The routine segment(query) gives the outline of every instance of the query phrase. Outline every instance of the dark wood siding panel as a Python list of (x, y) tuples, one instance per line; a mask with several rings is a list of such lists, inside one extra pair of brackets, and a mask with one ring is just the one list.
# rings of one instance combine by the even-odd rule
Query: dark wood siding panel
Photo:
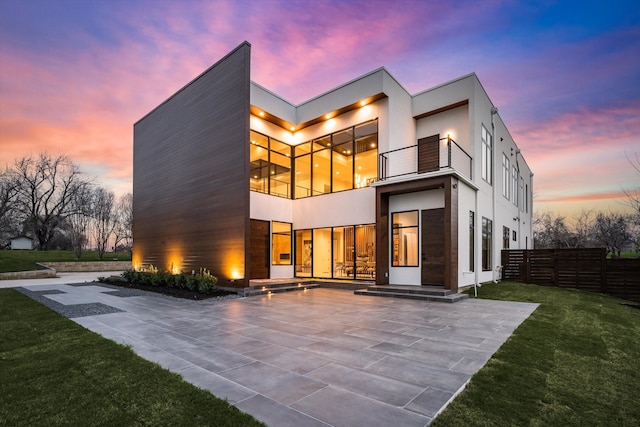
[(444, 286), (445, 278), (445, 208), (422, 210), (422, 229), (421, 238), (422, 242), (421, 247), (422, 255), (422, 285), (437, 285)]
[(430, 172), (439, 170), (439, 135), (435, 135), (424, 138), (418, 140), (418, 173)]
[(380, 285), (389, 284), (389, 218), (389, 195), (381, 192), (380, 186), (376, 190), (376, 284)]
[(249, 87), (250, 45), (244, 43), (134, 125), (134, 263), (152, 263), (159, 268), (170, 268), (171, 264), (184, 271), (198, 270), (201, 266), (207, 268), (224, 280), (245, 276), (245, 252), (249, 214), (248, 155), (247, 142), (249, 138)]
[(250, 270), (249, 279), (268, 279), (270, 271), (269, 268), (269, 241), (269, 221), (254, 220), (250, 220)]
[(458, 291), (458, 252), (459, 248), (458, 241), (458, 228), (459, 204), (458, 181), (455, 177), (449, 176), (445, 183), (445, 212), (444, 227), (446, 231), (445, 240), (445, 288), (451, 290)]

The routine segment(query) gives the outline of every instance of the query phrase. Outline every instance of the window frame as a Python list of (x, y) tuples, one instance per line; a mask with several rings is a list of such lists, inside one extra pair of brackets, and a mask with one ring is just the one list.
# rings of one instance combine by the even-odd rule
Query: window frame
[(502, 176), (502, 193), (504, 197), (509, 201), (511, 193), (510, 190), (510, 161), (506, 153), (503, 153), (502, 164), (503, 173)]
[[(293, 262), (292, 246), (293, 240), (293, 224), (288, 222), (276, 221), (271, 221), (271, 265), (274, 266), (281, 265), (285, 265), (290, 266)], [(288, 262), (276, 262), (275, 252), (276, 236), (288, 236), (289, 240), (289, 249), (288, 256), (289, 254)], [(279, 224), (288, 225), (289, 229), (288, 233), (284, 232), (274, 232), (274, 224)], [(279, 259), (282, 259), (280, 255)], [(281, 256), (283, 253), (280, 253)]]
[(501, 249), (509, 249), (510, 247), (509, 242), (510, 244), (510, 239), (511, 235), (509, 227), (503, 226), (503, 248)]
[(490, 271), (493, 269), (492, 244), (492, 240), (493, 235), (492, 230), (492, 223), (493, 221), (485, 217), (482, 217), (482, 271)]
[[(310, 155), (310, 188), (307, 196), (293, 196), (291, 199), (295, 199), (352, 190), (365, 187), (378, 180), (377, 157), (379, 146), (378, 117), (334, 131), (329, 134), (323, 135), (293, 146), (295, 155), (293, 161), (293, 181), (294, 195), (298, 190), (296, 161), (303, 156)], [(347, 188), (336, 189), (334, 184), (336, 167), (334, 165), (334, 160), (337, 148), (346, 144), (351, 144), (351, 172), (351, 186)], [(356, 178), (360, 175), (358, 169), (362, 162), (363, 154), (370, 150), (360, 151), (358, 143), (366, 140), (370, 149), (376, 152), (376, 162), (373, 168), (374, 176), (363, 179), (359, 182)], [(313, 175), (320, 175), (320, 170), (314, 174), (316, 161), (323, 150), (328, 150), (329, 171), (328, 176), (329, 191), (325, 192), (318, 189)], [(305, 152), (298, 154), (297, 145), (309, 144), (309, 153)], [(365, 129), (370, 126), (376, 131), (369, 133), (358, 130)], [(343, 135), (349, 135), (352, 139), (335, 139)], [(373, 138), (374, 142), (368, 140)]]
[[(250, 138), (249, 144), (250, 148), (254, 146), (267, 150), (266, 166), (260, 167), (260, 179), (263, 180), (263, 191), (250, 187), (250, 191), (252, 191), (283, 198), (292, 199), (294, 191), (292, 184), (293, 180), (294, 164), (292, 155), (293, 153), (293, 146), (263, 133), (250, 128), (250, 135), (253, 133), (266, 140), (266, 146), (259, 143), (255, 142)], [(278, 167), (286, 167), (272, 161), (272, 152), (278, 156), (289, 159), (289, 173), (288, 191), (287, 195), (278, 194), (271, 191), (272, 181), (278, 181), (273, 177)], [(283, 146), (288, 147), (288, 153), (284, 153), (280, 150), (271, 149), (272, 141)], [(267, 176), (263, 178), (263, 169), (267, 169)], [(259, 179), (252, 176), (251, 174), (250, 179)], [(250, 167), (251, 169), (251, 160)]]
[(512, 166), (511, 177), (511, 184), (512, 186), (511, 191), (512, 195), (512, 199), (513, 205), (517, 207), (519, 203), (518, 199), (518, 179), (519, 173), (515, 164)]
[(489, 185), (493, 184), (492, 180), (493, 164), (493, 142), (492, 135), (483, 124), (481, 127), (481, 173), (482, 179), (488, 183)]
[[(390, 243), (391, 263), (391, 267), (419, 267), (420, 263), (419, 251), (420, 249), (420, 211), (416, 209), (417, 210), (412, 210), (392, 212), (390, 216), (391, 222), (391, 232), (392, 238)], [(400, 264), (400, 239), (401, 235), (401, 231), (406, 229), (415, 229), (416, 239), (416, 258), (415, 264), (408, 264), (405, 256), (404, 260), (405, 264)], [(397, 226), (394, 222), (395, 215), (404, 214), (407, 213), (415, 213), (416, 219), (415, 225)]]

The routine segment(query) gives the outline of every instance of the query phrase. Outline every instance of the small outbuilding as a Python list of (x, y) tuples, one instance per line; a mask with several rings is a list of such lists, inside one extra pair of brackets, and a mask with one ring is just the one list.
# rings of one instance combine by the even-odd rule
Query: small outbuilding
[(33, 239), (27, 236), (18, 236), (11, 239), (11, 249), (14, 250), (32, 250), (33, 248)]

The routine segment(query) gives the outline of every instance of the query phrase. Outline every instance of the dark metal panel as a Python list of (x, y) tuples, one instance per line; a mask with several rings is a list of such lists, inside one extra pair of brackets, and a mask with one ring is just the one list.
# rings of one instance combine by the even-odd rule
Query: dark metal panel
[(422, 221), (421, 246), (422, 266), (421, 270), (422, 281), (422, 285), (433, 285), (444, 286), (445, 278), (445, 237), (446, 233), (445, 226), (445, 208), (422, 210)]
[(430, 172), (439, 170), (439, 146), (440, 140), (439, 135), (435, 135), (424, 138), (418, 140), (418, 173)]
[(134, 125), (134, 239), (133, 264), (153, 264), (162, 269), (173, 268), (189, 272), (204, 266), (223, 281), (245, 277), (245, 248), (248, 242), (249, 208), (248, 158), (250, 45), (245, 42), (159, 106)]

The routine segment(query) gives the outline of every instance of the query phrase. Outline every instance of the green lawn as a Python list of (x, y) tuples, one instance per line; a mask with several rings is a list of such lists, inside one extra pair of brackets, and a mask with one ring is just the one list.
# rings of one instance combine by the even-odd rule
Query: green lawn
[[(24, 250), (0, 250), (0, 273), (7, 272), (38, 270), (37, 262), (56, 262), (77, 261), (72, 251), (62, 251), (56, 250), (46, 251)], [(104, 261), (131, 261), (131, 255), (127, 252), (106, 252), (103, 258)], [(81, 261), (99, 261), (98, 254), (96, 251), (87, 251), (82, 253)]]
[(249, 426), (263, 426), (259, 422), (209, 393), (185, 382), (181, 377), (139, 357), (129, 348), (115, 343), (89, 331), (12, 289), (0, 289), (0, 426)]
[(515, 332), (486, 365), (472, 379), (468, 386), (434, 422), (433, 427), (457, 426), (640, 426), (640, 309), (628, 306), (629, 302), (600, 294), (574, 290), (506, 282), (481, 286), (479, 290), (479, 298), (501, 300), (537, 302), (541, 305)]

